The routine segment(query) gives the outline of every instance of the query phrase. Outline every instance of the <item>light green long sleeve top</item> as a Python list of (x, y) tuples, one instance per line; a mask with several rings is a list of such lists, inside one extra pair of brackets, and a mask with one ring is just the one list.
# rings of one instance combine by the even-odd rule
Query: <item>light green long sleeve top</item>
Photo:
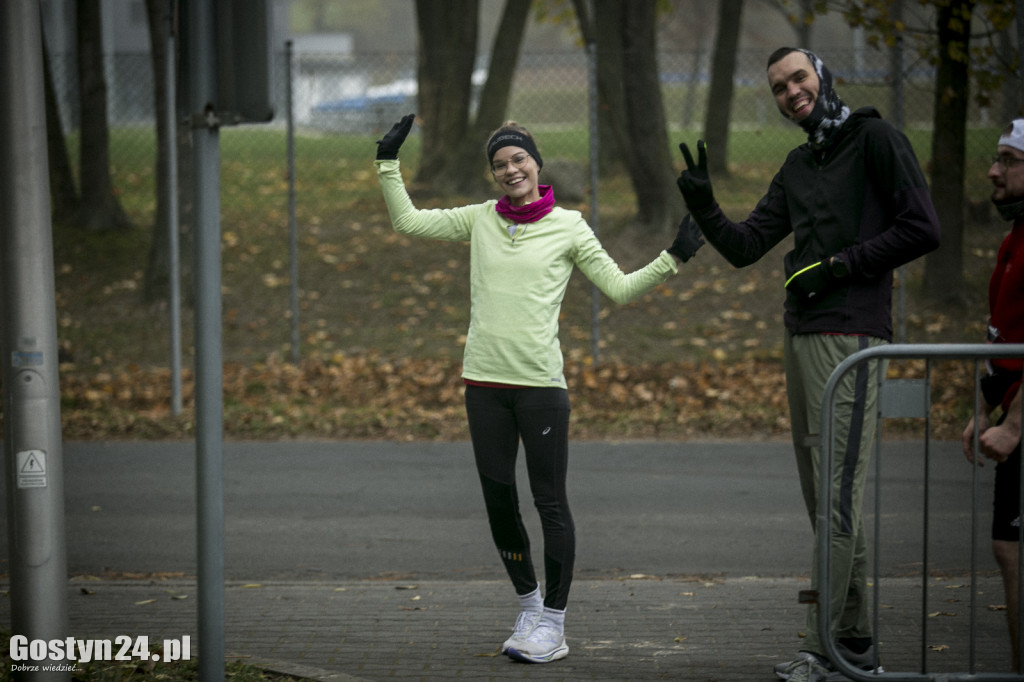
[(574, 266), (616, 303), (626, 303), (653, 289), (677, 271), (675, 259), (664, 251), (648, 265), (627, 275), (610, 257), (579, 212), (557, 208), (535, 223), (514, 224), (496, 212), (496, 200), (450, 209), (416, 209), (405, 188), (398, 160), (377, 160), (375, 164), (393, 227), (397, 232), (413, 236), (470, 243), (471, 306), (469, 327), (464, 350), (462, 375), (466, 380), (522, 386), (566, 387), (558, 333), (560, 308)]

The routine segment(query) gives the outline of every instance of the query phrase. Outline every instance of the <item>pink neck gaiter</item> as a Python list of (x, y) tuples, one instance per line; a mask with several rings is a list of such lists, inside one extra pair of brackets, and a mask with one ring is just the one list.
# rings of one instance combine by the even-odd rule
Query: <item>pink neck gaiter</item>
[(555, 199), (552, 187), (548, 185), (538, 185), (540, 199), (521, 207), (513, 206), (506, 194), (496, 203), (496, 211), (505, 218), (515, 223), (532, 223), (539, 220), (551, 212), (555, 204)]

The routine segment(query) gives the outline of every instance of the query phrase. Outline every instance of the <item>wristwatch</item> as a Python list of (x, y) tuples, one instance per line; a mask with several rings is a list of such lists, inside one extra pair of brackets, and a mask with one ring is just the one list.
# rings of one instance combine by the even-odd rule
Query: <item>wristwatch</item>
[(843, 259), (841, 255), (837, 254), (829, 259), (829, 267), (833, 276), (837, 279), (842, 279), (849, 276), (850, 272), (846, 262)]

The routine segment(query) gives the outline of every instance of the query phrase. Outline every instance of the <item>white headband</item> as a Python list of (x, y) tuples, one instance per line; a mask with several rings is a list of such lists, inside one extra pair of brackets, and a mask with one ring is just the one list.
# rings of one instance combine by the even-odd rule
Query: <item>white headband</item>
[(1024, 152), (1024, 119), (1016, 119), (1007, 125), (998, 141), (998, 146), (1009, 146)]

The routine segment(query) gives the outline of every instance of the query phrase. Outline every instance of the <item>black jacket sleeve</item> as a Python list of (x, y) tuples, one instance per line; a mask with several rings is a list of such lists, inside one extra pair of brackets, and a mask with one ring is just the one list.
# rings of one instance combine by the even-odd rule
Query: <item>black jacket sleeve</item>
[(778, 173), (766, 193), (761, 199), (746, 220), (738, 223), (729, 221), (717, 203), (692, 214), (706, 238), (730, 264), (738, 268), (753, 264), (792, 232), (785, 196)]

